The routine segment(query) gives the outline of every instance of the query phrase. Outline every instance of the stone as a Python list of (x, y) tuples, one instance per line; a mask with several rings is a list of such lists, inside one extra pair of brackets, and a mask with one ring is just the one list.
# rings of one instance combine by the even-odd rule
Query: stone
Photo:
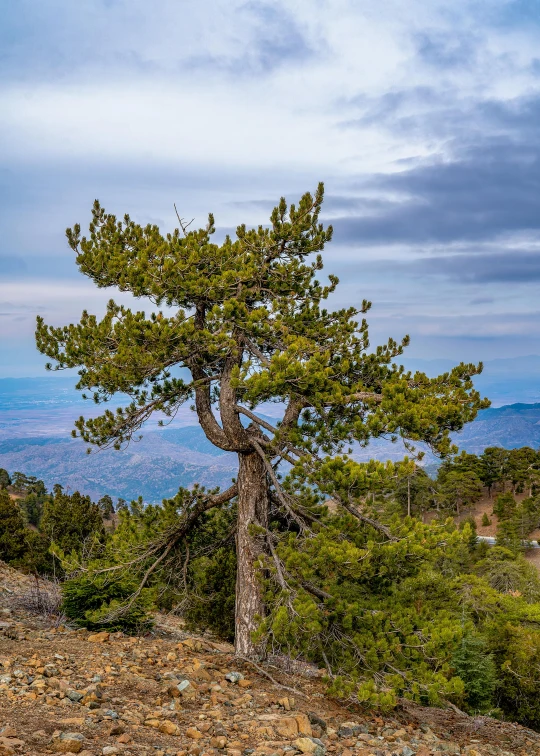
[(88, 636), (87, 641), (93, 643), (104, 643), (108, 641), (110, 637), (110, 632), (103, 631), (98, 633)]
[(82, 700), (84, 698), (84, 694), (83, 694), (78, 691), (71, 689), (70, 689), (66, 691), (66, 695), (70, 700), (74, 702), (78, 702)]
[(415, 751), (411, 748), (409, 746), (405, 745), (402, 750), (401, 752), (402, 756), (415, 756)]
[(191, 700), (197, 697), (197, 690), (193, 684), (187, 679), (183, 680), (176, 686), (178, 690), (181, 697), (187, 700)]
[(239, 681), (244, 679), (244, 676), (239, 672), (235, 671), (231, 671), (225, 675), (225, 679), (230, 682), (234, 684), (239, 682)]
[(310, 721), (306, 714), (301, 713), (294, 716), (297, 723), (298, 729), (298, 734), (312, 737), (312, 729)]
[(52, 741), (51, 746), (52, 751), (56, 753), (73, 753), (78, 754), (82, 750), (84, 738), (82, 734), (73, 732), (62, 732)]
[(227, 738), (224, 736), (215, 736), (210, 739), (210, 746), (213, 748), (220, 749), (220, 750), (225, 748), (227, 744)]
[(117, 738), (117, 742), (123, 744), (127, 744), (131, 742), (132, 740), (131, 736), (127, 733), (123, 733)]
[(310, 756), (324, 756), (325, 752), (324, 744), (316, 739), (306, 737), (296, 738), (293, 744), (301, 752)]
[(103, 756), (112, 756), (116, 754), (120, 753), (119, 749), (114, 746), (105, 746), (102, 750), (102, 752)]
[(299, 732), (298, 723), (295, 717), (287, 717), (283, 718), (276, 722), (275, 727), (277, 734), (284, 738), (292, 738), (297, 736)]
[(326, 721), (315, 712), (310, 711), (307, 715), (311, 724), (314, 725), (318, 725), (323, 731), (327, 731), (327, 725)]
[(361, 732), (361, 728), (359, 724), (352, 722), (347, 722), (340, 725), (337, 735), (341, 738), (351, 738), (357, 735)]
[(159, 731), (165, 734), (172, 735), (178, 735), (180, 734), (178, 726), (170, 720), (165, 720), (161, 722), (159, 727)]
[(190, 727), (186, 730), (185, 735), (190, 738), (197, 740), (203, 738), (203, 734), (196, 728), (194, 727)]

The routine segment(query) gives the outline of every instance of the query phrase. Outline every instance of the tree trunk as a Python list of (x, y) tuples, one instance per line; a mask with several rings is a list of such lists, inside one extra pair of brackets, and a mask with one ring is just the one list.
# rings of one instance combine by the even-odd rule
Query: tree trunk
[(249, 657), (257, 656), (257, 649), (250, 636), (257, 627), (256, 617), (264, 615), (264, 606), (261, 594), (261, 587), (257, 578), (255, 563), (261, 551), (261, 547), (249, 532), (250, 525), (255, 524), (266, 528), (268, 524), (268, 488), (265, 464), (257, 453), (238, 454), (239, 460), (238, 485), (238, 518), (236, 542), (237, 546), (237, 567), (235, 625), (235, 650), (238, 655)]

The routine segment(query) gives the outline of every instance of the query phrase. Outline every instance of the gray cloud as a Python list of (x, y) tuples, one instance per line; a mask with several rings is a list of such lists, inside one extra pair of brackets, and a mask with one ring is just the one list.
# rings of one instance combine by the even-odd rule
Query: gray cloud
[(424, 62), (436, 68), (449, 69), (465, 66), (469, 66), (474, 63), (478, 53), (479, 41), (475, 35), (464, 33), (460, 34), (436, 31), (429, 32), (425, 31), (417, 35), (417, 53)]
[[(394, 173), (369, 177), (364, 181), (363, 194), (377, 193), (382, 199), (365, 199), (362, 213), (354, 217), (335, 217), (336, 240), (342, 244), (433, 243), (496, 239), (502, 235), (540, 230), (540, 143), (524, 134), (519, 142), (513, 136), (489, 137), (463, 145), (454, 144), (453, 159), (437, 158)], [(527, 105), (521, 115), (526, 127), (540, 107), (540, 101)]]
[[(460, 283), (498, 283), (519, 284), (528, 283), (537, 286), (540, 279), (540, 253), (534, 253), (508, 250), (491, 254), (468, 254), (441, 256), (432, 257), (415, 261), (409, 264), (412, 270), (425, 275), (441, 276)], [(487, 298), (474, 300), (474, 303), (487, 303), (494, 300)]]

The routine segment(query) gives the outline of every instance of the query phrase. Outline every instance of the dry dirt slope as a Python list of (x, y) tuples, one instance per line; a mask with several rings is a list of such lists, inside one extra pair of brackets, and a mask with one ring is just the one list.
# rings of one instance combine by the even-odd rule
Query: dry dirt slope
[(381, 719), (344, 706), (326, 697), (320, 677), (288, 672), (267, 663), (258, 669), (235, 658), (230, 646), (187, 635), (162, 617), (153, 636), (138, 638), (69, 630), (17, 608), (17, 600), (33, 582), (0, 562), (0, 754), (78, 753), (82, 756), (114, 754), (157, 756), (219, 756), (293, 756), (299, 754), (350, 756), (428, 756), (432, 754), (540, 754), (540, 735), (521, 727), (481, 717), (474, 719), (456, 712), (405, 705), (391, 715)]

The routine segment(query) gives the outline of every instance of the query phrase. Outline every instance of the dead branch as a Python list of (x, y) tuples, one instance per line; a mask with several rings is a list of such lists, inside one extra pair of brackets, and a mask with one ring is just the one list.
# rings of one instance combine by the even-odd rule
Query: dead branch
[(276, 475), (262, 448), (255, 438), (250, 440), (263, 461), (267, 470), (269, 476), (276, 490), (279, 500), (293, 520), (297, 523), (302, 532), (306, 529), (306, 525), (290, 506), (282, 490)]
[(309, 697), (305, 693), (295, 688), (284, 685), (280, 683), (269, 673), (260, 666), (253, 661), (242, 656), (237, 656), (236, 658), (246, 663), (251, 665), (261, 674), (271, 681), (274, 685), (287, 691), (304, 697)]

